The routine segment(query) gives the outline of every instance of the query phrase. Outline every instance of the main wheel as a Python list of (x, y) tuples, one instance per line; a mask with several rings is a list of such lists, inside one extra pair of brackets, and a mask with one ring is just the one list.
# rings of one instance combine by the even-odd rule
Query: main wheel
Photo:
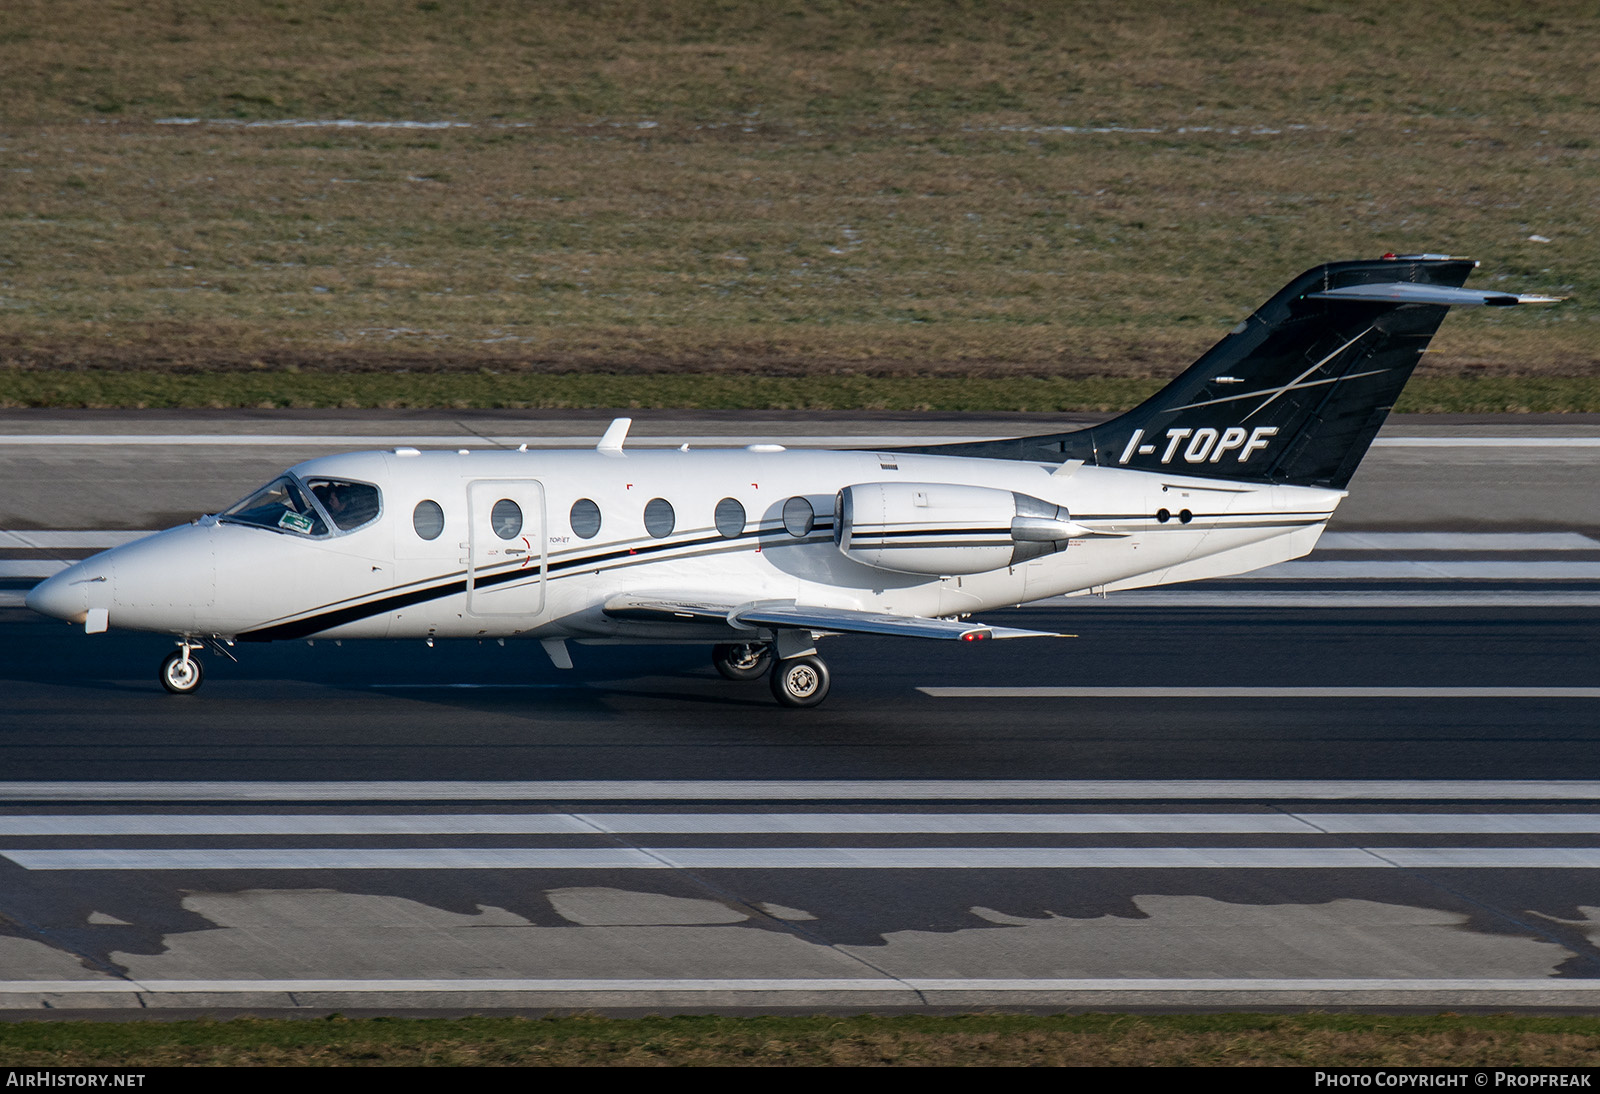
[(182, 650), (173, 653), (163, 660), (159, 674), (160, 683), (169, 693), (181, 695), (191, 694), (201, 685), (203, 672), (200, 662), (191, 655), (186, 659)]
[(817, 656), (809, 655), (775, 662), (771, 675), (771, 691), (780, 704), (794, 708), (807, 708), (819, 705), (827, 695), (830, 687), (830, 676), (825, 663)]
[(720, 674), (729, 680), (746, 680), (758, 678), (768, 670), (771, 656), (770, 646), (764, 643), (718, 644), (713, 651), (713, 663)]

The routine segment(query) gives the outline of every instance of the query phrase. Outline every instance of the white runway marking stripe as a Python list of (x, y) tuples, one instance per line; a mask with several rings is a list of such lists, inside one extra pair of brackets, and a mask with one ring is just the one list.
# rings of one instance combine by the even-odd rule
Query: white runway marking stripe
[(154, 531), (138, 530), (0, 530), (0, 549), (71, 549), (104, 548), (120, 545), (151, 535)]
[(1279, 686), (1212, 686), (1190, 687), (1167, 686), (1114, 687), (1037, 686), (925, 686), (916, 690), (934, 698), (1193, 698), (1198, 699), (1243, 698), (1249, 699), (1310, 698), (1352, 699), (1357, 698), (1496, 699), (1600, 699), (1600, 687), (1402, 687), (1332, 686), (1283, 687)]
[(49, 802), (226, 802), (658, 801), (1132, 801), (1148, 800), (1279, 801), (1383, 800), (1412, 801), (1600, 801), (1600, 780), (958, 780), (814, 780), (312, 781), (68, 781), (0, 782), (0, 803)]
[(540, 870), (715, 869), (770, 870), (1174, 869), (1179, 870), (1295, 869), (1600, 869), (1600, 847), (1528, 847), (1510, 848), (1386, 847), (1376, 848), (1092, 847), (1060, 848), (1015, 847), (819, 848), (669, 848), (607, 848), (113, 849), (14, 849), (0, 852), (1, 856), (28, 870), (392, 870), (533, 869)]
[(522, 682), (495, 682), (491, 683), (443, 682), (421, 683), (417, 682), (377, 683), (366, 685), (375, 690), (569, 690), (576, 685), (557, 681), (546, 683)]
[(1576, 532), (1531, 533), (1326, 532), (1317, 541), (1317, 550), (1362, 551), (1468, 551), (1491, 552), (1549, 551), (1600, 551), (1600, 541)]
[(1498, 437), (1490, 436), (1395, 436), (1376, 438), (1372, 443), (1372, 448), (1600, 448), (1600, 437), (1557, 437), (1535, 436)]
[(1600, 562), (1539, 560), (1495, 561), (1404, 560), (1395, 559), (1382, 561), (1322, 560), (1284, 562), (1234, 577), (1228, 580), (1256, 582), (1279, 581), (1408, 580), (1541, 581), (1600, 581)]
[(591, 820), (569, 814), (369, 815), (229, 815), (225, 814), (137, 815), (78, 814), (45, 816), (0, 815), (0, 836), (66, 836), (91, 835), (142, 836), (245, 835), (363, 835), (468, 834), (593, 835), (608, 831), (628, 831), (623, 814), (624, 828), (605, 828)]
[(1417, 589), (1349, 590), (1328, 586), (1322, 589), (1272, 589), (1267, 582), (1260, 587), (1219, 591), (1200, 586), (1135, 590), (1114, 593), (1105, 599), (1093, 596), (1059, 597), (1036, 602), (1039, 606), (1070, 607), (1076, 610), (1143, 608), (1182, 608), (1233, 609), (1256, 608), (1302, 608), (1354, 610), (1464, 608), (1477, 610), (1529, 608), (1600, 608), (1600, 592), (1556, 586), (1525, 586), (1512, 591), (1475, 589), (1469, 586), (1434, 586)]
[(0, 559), (0, 578), (44, 578), (52, 575), (70, 566), (70, 562), (46, 559)]
[(96, 814), (0, 816), (0, 837), (102, 836), (343, 835), (350, 836), (495, 834), (542, 835), (669, 834), (759, 835), (818, 834), (842, 835), (1063, 834), (1269, 834), (1292, 835), (1343, 834), (1600, 834), (1600, 813), (1557, 814), (1309, 813), (870, 813), (580, 814), (238, 815), (220, 814), (114, 815)]

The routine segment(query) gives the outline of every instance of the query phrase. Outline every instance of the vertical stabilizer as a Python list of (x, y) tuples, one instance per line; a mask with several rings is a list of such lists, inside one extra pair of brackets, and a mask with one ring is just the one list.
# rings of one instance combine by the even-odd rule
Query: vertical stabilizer
[(1461, 288), (1476, 263), (1466, 259), (1428, 255), (1333, 263), (1317, 267), (1294, 279), (1166, 387), (1129, 412), (1091, 429), (1014, 440), (921, 448), (924, 453), (1060, 462), (1079, 458), (1088, 464), (1216, 478), (1342, 488), (1347, 484), (1450, 307), (1546, 302), (1550, 299)]

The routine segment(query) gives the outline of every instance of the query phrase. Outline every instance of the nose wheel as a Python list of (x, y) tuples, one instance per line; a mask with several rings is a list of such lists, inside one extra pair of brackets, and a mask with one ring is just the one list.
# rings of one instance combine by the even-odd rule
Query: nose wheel
[(774, 664), (770, 679), (772, 693), (780, 705), (793, 708), (808, 708), (817, 706), (827, 697), (831, 682), (827, 667), (820, 657), (809, 655), (778, 661)]
[(178, 695), (190, 694), (197, 690), (204, 678), (201, 663), (192, 654), (197, 647), (183, 642), (179, 650), (167, 656), (162, 662), (159, 673), (159, 680), (167, 692)]

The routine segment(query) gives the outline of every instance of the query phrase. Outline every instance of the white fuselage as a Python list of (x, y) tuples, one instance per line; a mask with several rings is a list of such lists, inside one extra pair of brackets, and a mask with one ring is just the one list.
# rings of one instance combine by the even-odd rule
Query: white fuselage
[[(207, 517), (79, 562), (36, 590), (29, 602), (50, 614), (79, 621), (102, 609), (110, 626), (196, 637), (242, 638), (463, 636), (716, 641), (704, 625), (625, 622), (606, 616), (601, 606), (617, 595), (703, 596), (739, 602), (766, 600), (912, 616), (958, 616), (1058, 595), (1131, 588), (1239, 573), (1309, 552), (1343, 493), (1319, 488), (1263, 485), (1088, 466), (1062, 468), (1009, 460), (755, 447), (724, 450), (365, 452), (314, 459), (291, 469), (301, 480), (332, 479), (375, 485), (382, 494), (379, 515), (358, 529), (315, 536)], [(1081, 533), (1041, 556), (977, 572), (899, 572), (849, 558), (834, 541), (835, 498), (843, 487), (894, 483), (986, 487), (1062, 506)], [(429, 540), (418, 532), (417, 506), (429, 500), (443, 513), (442, 531)], [(745, 518), (741, 528), (715, 520), (723, 499), (736, 501)], [(514, 501), (520, 524), (509, 538), (495, 508)], [(597, 532), (573, 508), (585, 498), (600, 513)]]

